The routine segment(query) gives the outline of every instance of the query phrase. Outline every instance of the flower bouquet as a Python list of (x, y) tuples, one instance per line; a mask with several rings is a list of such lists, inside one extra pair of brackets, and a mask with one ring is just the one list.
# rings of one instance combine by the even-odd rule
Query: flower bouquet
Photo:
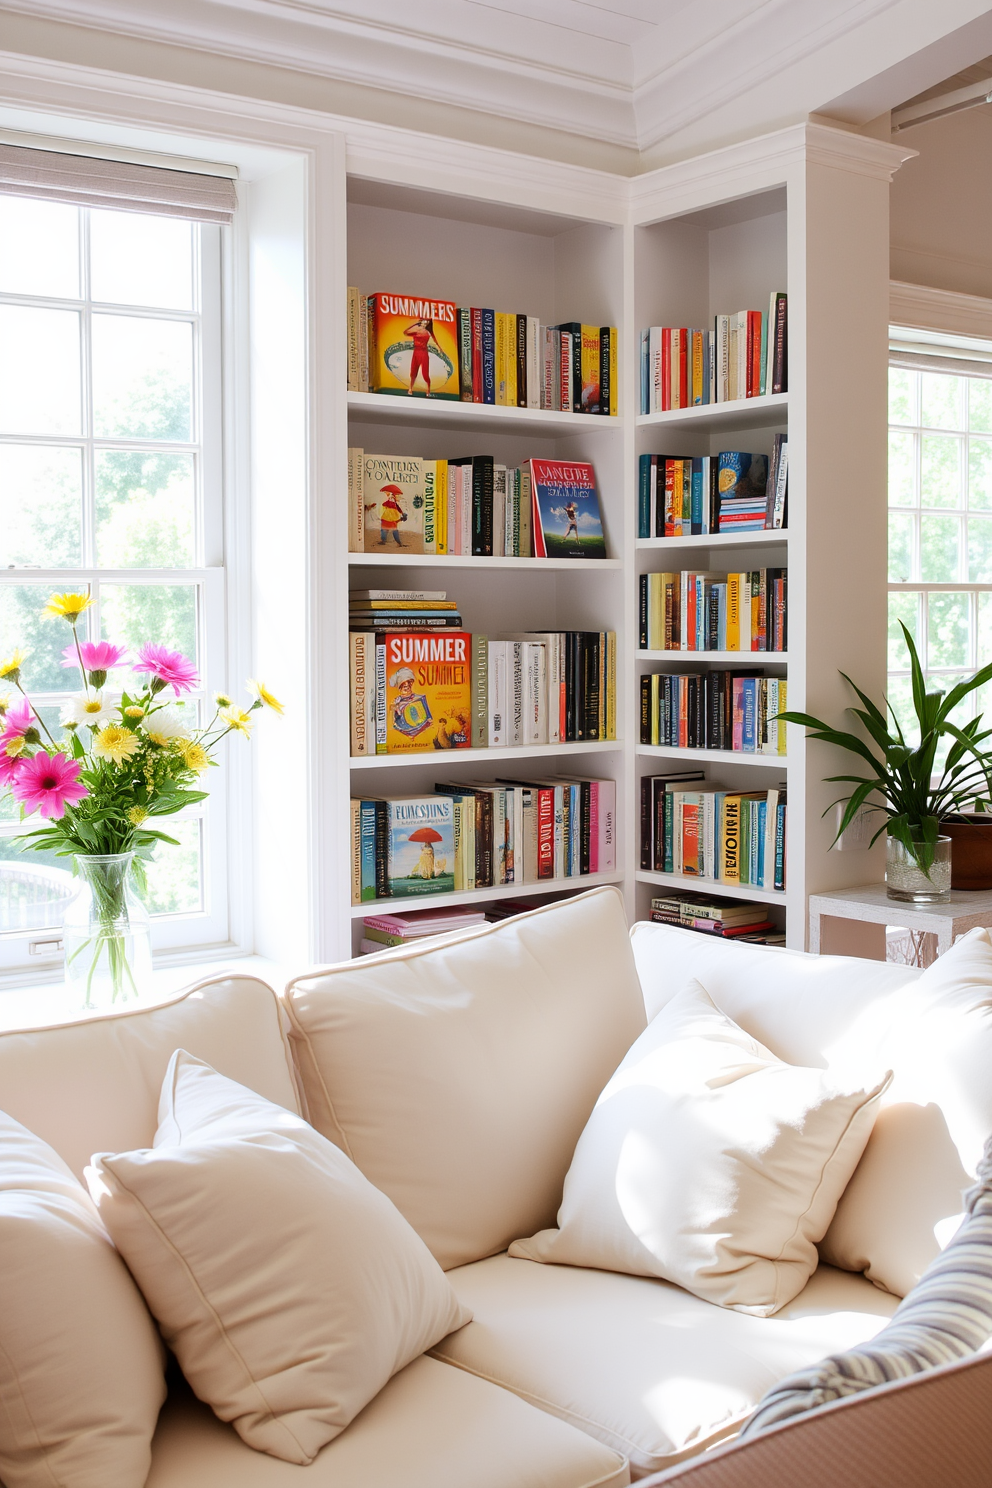
[[(245, 709), (223, 694), (215, 697), (213, 714), (206, 726), (197, 726), (195, 712), (180, 698), (200, 685), (191, 660), (159, 644), (142, 645), (131, 660), (125, 647), (105, 641), (81, 640), (76, 627), (91, 603), (88, 594), (52, 594), (42, 614), (68, 623), (73, 638), (63, 652), (65, 668), (78, 668), (82, 688), (65, 703), (60, 720), (66, 737), (58, 743), (26, 692), (21, 676), (25, 655), (21, 650), (0, 663), (0, 683), (10, 683), (22, 696), (0, 695), (0, 791), (8, 790), (20, 806), (22, 819), (36, 813), (48, 823), (25, 835), (25, 847), (71, 856), (82, 888), (65, 912), (64, 934), (66, 983), (84, 992), (84, 1007), (138, 995), (140, 981), (151, 970), (147, 912), (136, 896), (144, 890), (145, 864), (159, 843), (179, 844), (152, 823), (205, 799), (207, 792), (197, 787), (227, 734), (250, 735), (255, 711), (266, 705), (281, 714), (282, 706), (261, 683), (249, 682), (254, 698)], [(126, 667), (132, 675), (131, 689), (108, 687), (108, 678)], [(171, 687), (173, 701), (162, 695)]]

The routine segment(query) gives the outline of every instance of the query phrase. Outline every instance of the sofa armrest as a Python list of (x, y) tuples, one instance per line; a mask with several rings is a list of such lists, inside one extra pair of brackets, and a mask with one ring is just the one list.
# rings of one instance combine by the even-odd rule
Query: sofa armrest
[(961, 1488), (988, 1488), (992, 1459), (992, 1354), (984, 1354), (829, 1404), (738, 1444), (732, 1444), (640, 1481), (638, 1488), (677, 1484), (679, 1488), (860, 1488), (932, 1488), (939, 1483)]

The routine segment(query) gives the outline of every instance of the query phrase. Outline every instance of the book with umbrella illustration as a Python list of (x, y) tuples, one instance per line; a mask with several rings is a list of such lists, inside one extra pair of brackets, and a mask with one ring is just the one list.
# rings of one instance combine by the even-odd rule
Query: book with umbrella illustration
[(455, 852), (452, 799), (440, 795), (392, 799), (388, 803), (388, 881), (390, 895), (397, 897), (454, 891)]

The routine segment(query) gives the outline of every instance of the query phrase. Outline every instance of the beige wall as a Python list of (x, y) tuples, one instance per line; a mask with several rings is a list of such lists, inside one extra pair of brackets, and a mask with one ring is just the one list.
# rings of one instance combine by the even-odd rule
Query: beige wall
[(898, 140), (920, 151), (918, 158), (908, 161), (896, 175), (892, 186), (890, 228), (892, 279), (978, 296), (992, 297), (992, 104), (940, 119), (901, 134)]

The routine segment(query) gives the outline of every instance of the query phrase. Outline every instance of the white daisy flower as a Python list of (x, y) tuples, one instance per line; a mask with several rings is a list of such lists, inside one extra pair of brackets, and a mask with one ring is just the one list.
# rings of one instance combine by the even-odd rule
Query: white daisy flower
[(61, 721), (63, 725), (87, 725), (99, 728), (119, 720), (118, 709), (120, 701), (120, 693), (79, 693), (68, 698), (61, 711)]
[(164, 744), (176, 739), (188, 739), (191, 733), (191, 722), (175, 707), (164, 707), (150, 713), (141, 723), (154, 743)]

